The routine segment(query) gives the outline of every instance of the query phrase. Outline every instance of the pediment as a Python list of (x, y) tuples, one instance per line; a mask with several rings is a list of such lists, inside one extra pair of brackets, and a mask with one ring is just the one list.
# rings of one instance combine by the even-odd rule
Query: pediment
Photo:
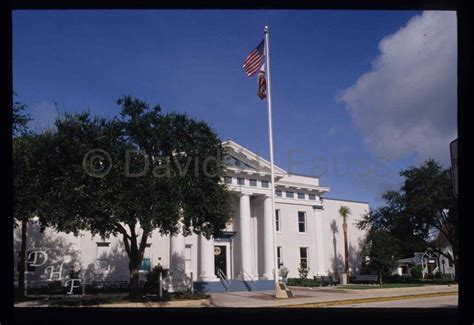
[[(237, 171), (241, 170), (241, 171), (261, 173), (266, 174), (270, 174), (270, 164), (267, 160), (236, 143), (232, 141), (227, 141), (222, 144), (226, 149), (226, 156), (225, 161), (227, 168)], [(274, 164), (274, 169), (275, 175), (282, 176), (286, 174), (286, 171), (275, 165)]]

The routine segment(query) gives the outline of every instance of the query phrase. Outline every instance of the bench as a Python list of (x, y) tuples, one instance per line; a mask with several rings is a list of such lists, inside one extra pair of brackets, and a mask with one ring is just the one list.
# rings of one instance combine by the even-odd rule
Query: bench
[(377, 284), (379, 281), (379, 276), (377, 275), (356, 275), (352, 277), (351, 282), (354, 283), (370, 283)]
[(330, 285), (331, 286), (335, 286), (339, 284), (339, 281), (336, 276), (313, 276), (314, 280), (317, 281), (319, 280), (321, 284), (321, 286), (326, 286)]

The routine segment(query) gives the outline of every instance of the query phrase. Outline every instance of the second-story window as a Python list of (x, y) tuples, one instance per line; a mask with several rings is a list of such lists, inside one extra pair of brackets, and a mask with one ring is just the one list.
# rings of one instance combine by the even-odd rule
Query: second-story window
[(301, 211), (299, 211), (298, 214), (298, 229), (300, 233), (305, 233), (306, 231), (306, 213)]
[(275, 219), (276, 225), (275, 223), (276, 231), (279, 232), (281, 231), (281, 222), (280, 211), (281, 210), (277, 209), (275, 211), (275, 217), (276, 221)]
[(299, 199), (305, 199), (305, 194), (303, 193), (299, 193), (297, 194), (298, 198)]
[(249, 181), (249, 185), (252, 186), (257, 186), (257, 180), (255, 179), (250, 179)]
[(289, 198), (293, 198), (294, 196), (294, 192), (288, 191), (286, 193), (286, 197)]
[(245, 179), (243, 178), (237, 178), (237, 181), (238, 185), (245, 185)]
[(269, 188), (269, 182), (267, 181), (262, 180), (261, 182), (261, 186), (264, 188)]
[(228, 184), (232, 184), (232, 177), (228, 176), (224, 176), (224, 183)]

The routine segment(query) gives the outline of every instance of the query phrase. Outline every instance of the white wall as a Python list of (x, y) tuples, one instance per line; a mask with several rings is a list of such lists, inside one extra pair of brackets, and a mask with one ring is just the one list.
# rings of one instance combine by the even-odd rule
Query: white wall
[[(316, 236), (316, 227), (314, 210), (312, 205), (295, 204), (283, 203), (283, 200), (278, 200), (275, 208), (280, 210), (280, 232), (277, 233), (277, 246), (282, 246), (282, 262), (289, 270), (288, 277), (299, 277), (299, 273), (297, 269), (300, 263), (300, 247), (308, 247), (309, 254), (308, 258), (309, 272), (309, 278), (317, 273), (317, 259)], [(306, 213), (306, 233), (300, 233), (298, 229), (298, 211), (302, 211)]]
[[(49, 254), (51, 258), (47, 265), (60, 263), (63, 256), (70, 255), (73, 261), (89, 274), (97, 273), (96, 264), (97, 242), (110, 242), (110, 262), (111, 266), (109, 274), (120, 279), (127, 279), (128, 273), (128, 258), (124, 250), (121, 236), (103, 239), (84, 231), (77, 237), (71, 234), (59, 233), (49, 229), (40, 235), (38, 226), (30, 223), (29, 232), (29, 251), (33, 247), (56, 253)], [(307, 247), (309, 252), (308, 261), (310, 270), (309, 277), (319, 274), (317, 237), (319, 234), (313, 204), (319, 204), (319, 201), (278, 198), (276, 202), (276, 208), (280, 210), (281, 229), (277, 234), (277, 246), (282, 246), (282, 261), (289, 270), (289, 277), (299, 277), (298, 268), (300, 261), (300, 247)], [(324, 271), (333, 273), (336, 261), (340, 273), (343, 269), (343, 258), (344, 250), (343, 243), (342, 220), (337, 212), (341, 205), (349, 206), (352, 212), (348, 221), (350, 264), (352, 272), (358, 272), (360, 267), (359, 240), (365, 235), (354, 224), (368, 209), (368, 203), (361, 203), (328, 199), (324, 199), (322, 215), (322, 232)], [(253, 266), (253, 275), (261, 275), (263, 271), (263, 241), (258, 239), (263, 236), (263, 203), (261, 198), (253, 197), (251, 201), (251, 251)], [(152, 268), (159, 263), (165, 267), (169, 267), (169, 236), (161, 236), (158, 231), (154, 231), (148, 242), (152, 244), (150, 255)], [(240, 240), (238, 225), (239, 205), (237, 196), (234, 200), (234, 222), (229, 224), (225, 230), (237, 232), (232, 241), (233, 278), (238, 275), (241, 267)], [(192, 263), (192, 271), (196, 278), (198, 274), (198, 242), (196, 234), (185, 238), (185, 244), (191, 245)], [(298, 211), (306, 212), (306, 233), (298, 233)], [(15, 249), (19, 251), (19, 227), (15, 231)], [(336, 233), (332, 232), (335, 224)], [(69, 269), (64, 269), (65, 276)]]
[(367, 203), (338, 200), (334, 199), (324, 198), (323, 203), (324, 209), (322, 213), (323, 215), (324, 243), (325, 263), (326, 270), (329, 272), (336, 272), (336, 268), (339, 274), (344, 271), (344, 244), (342, 224), (342, 220), (338, 211), (341, 205), (347, 206), (351, 209), (351, 214), (347, 220), (348, 228), (349, 267), (352, 274), (360, 272), (361, 259), (360, 252), (360, 243), (365, 235), (365, 231), (359, 230), (355, 224), (364, 214), (368, 212), (369, 208)]

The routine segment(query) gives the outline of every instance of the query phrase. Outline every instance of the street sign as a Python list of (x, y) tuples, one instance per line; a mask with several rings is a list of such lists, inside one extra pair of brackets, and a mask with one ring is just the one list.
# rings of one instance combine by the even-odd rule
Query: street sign
[(450, 150), (452, 171), (453, 187), (454, 194), (457, 198), (458, 196), (458, 139), (454, 139), (450, 144)]

